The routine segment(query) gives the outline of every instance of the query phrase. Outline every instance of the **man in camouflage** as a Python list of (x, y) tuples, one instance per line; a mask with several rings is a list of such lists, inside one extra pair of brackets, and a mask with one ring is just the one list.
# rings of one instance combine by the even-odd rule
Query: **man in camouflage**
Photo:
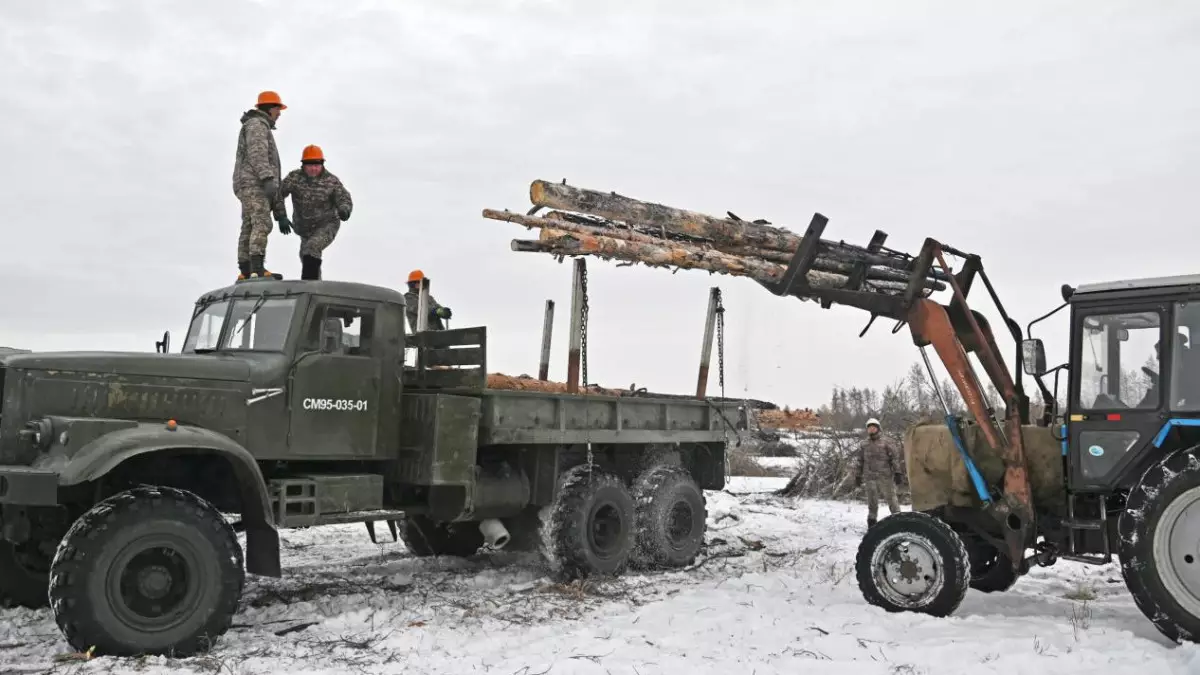
[[(428, 280), (420, 269), (412, 271), (408, 278), (408, 289), (404, 295), (406, 304), (405, 310), (411, 332), (416, 333), (418, 329), (419, 296), (422, 285), (428, 286)], [(445, 330), (444, 320), (449, 320), (453, 314), (449, 308), (442, 306), (429, 294), (427, 298), (428, 313), (429, 312), (426, 330)]]
[(242, 225), (238, 241), (237, 259), (241, 278), (271, 275), (264, 267), (267, 239), (271, 229), (270, 215), (273, 210), (281, 232), (286, 235), (291, 231), (283, 204), (278, 198), (281, 174), (280, 161), (273, 134), (276, 122), (285, 106), (276, 92), (264, 91), (259, 95), (256, 107), (242, 114), (233, 175), (233, 190), (241, 204)]
[(336, 238), (341, 223), (350, 217), (353, 205), (350, 194), (338, 177), (324, 168), (325, 160), (321, 148), (310, 144), (302, 152), (302, 167), (291, 171), (283, 180), (280, 192), (280, 209), (288, 195), (292, 196), (294, 230), (301, 237), (300, 256), (302, 267), (301, 279), (316, 280), (321, 278), (322, 253)]
[(861, 442), (855, 455), (851, 474), (859, 485), (863, 486), (868, 508), (868, 528), (877, 522), (878, 502), (881, 495), (886, 501), (890, 512), (894, 514), (900, 511), (896, 490), (896, 484), (902, 482), (903, 476), (901, 465), (901, 449), (890, 439), (882, 435), (879, 421), (873, 418), (867, 421), (868, 437)]

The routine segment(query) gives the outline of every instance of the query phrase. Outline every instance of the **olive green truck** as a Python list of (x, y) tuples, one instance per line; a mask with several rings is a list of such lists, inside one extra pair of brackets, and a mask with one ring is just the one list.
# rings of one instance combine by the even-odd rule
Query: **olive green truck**
[(737, 405), (700, 398), (541, 393), (487, 388), (485, 328), (405, 332), (405, 296), (392, 289), (348, 282), (251, 279), (200, 296), (181, 353), (169, 353), (169, 339), (158, 353), (9, 353), (0, 355), (0, 596), (25, 606), (48, 606), (71, 647), (99, 654), (192, 654), (207, 648), (232, 625), (246, 574), (281, 576), (279, 529), (364, 522), (373, 540), (380, 522), (416, 555), (471, 555), (482, 549), (537, 550), (558, 578), (620, 574), (630, 565), (646, 569), (689, 565), (703, 544), (706, 520), (704, 489), (721, 489), (726, 479), (725, 451)]

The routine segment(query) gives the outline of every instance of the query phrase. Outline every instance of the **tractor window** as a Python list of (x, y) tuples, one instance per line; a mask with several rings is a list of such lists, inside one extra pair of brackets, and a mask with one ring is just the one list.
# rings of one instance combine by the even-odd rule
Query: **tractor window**
[(1159, 368), (1157, 346), (1161, 333), (1161, 318), (1159, 313), (1152, 311), (1084, 316), (1081, 328), (1081, 350), (1079, 364), (1079, 390), (1076, 403), (1082, 410), (1157, 409), (1160, 397), (1157, 384)]
[(283, 351), (291, 324), (296, 302), (294, 298), (276, 298), (270, 299), (260, 298), (240, 300), (235, 303), (230, 319), (231, 327), (223, 348), (232, 350)]
[(229, 305), (228, 300), (209, 304), (194, 316), (189, 328), (182, 351), (184, 353), (194, 353), (200, 351), (210, 351), (216, 349)]
[(1175, 320), (1170, 371), (1171, 410), (1200, 411), (1200, 365), (1197, 361), (1200, 357), (1200, 352), (1191, 343), (1190, 338), (1200, 332), (1200, 303), (1179, 302), (1175, 307)]

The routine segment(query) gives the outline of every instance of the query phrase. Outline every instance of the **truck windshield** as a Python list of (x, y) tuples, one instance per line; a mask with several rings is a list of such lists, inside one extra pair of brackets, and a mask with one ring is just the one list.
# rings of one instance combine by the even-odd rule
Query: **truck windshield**
[(194, 315), (186, 337), (182, 352), (189, 353), (212, 351), (218, 347), (218, 343), (229, 305), (229, 301), (220, 301), (208, 305)]
[(282, 351), (285, 347), (296, 303), (295, 298), (269, 298), (263, 296), (253, 299), (240, 300), (235, 303), (229, 319), (230, 327), (221, 349), (230, 350)]

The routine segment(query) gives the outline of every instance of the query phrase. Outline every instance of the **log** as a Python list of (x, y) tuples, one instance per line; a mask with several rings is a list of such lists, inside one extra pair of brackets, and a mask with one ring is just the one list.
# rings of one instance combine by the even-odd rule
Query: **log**
[[(530, 200), (536, 207), (583, 213), (630, 225), (708, 241), (719, 250), (727, 250), (731, 247), (767, 249), (792, 254), (797, 250), (802, 237), (788, 229), (765, 224), (728, 218), (718, 218), (704, 214), (609, 193), (540, 180), (532, 181), (530, 188)], [(911, 260), (868, 253), (861, 247), (823, 240), (824, 248), (819, 257), (850, 262), (863, 262), (904, 272), (910, 272)], [(944, 281), (947, 275), (940, 270), (931, 270), (930, 277)]]
[[(703, 270), (727, 275), (748, 277), (764, 284), (775, 284), (783, 277), (785, 266), (769, 262), (736, 256), (686, 243), (661, 240), (651, 242), (626, 240), (598, 234), (587, 234), (543, 227), (538, 240), (512, 240), (513, 251), (549, 253), (564, 256), (587, 255), (644, 264), (648, 266)], [(845, 275), (810, 270), (806, 278), (813, 288), (831, 288), (843, 286), (848, 279)], [(899, 293), (905, 290), (905, 284), (889, 281), (870, 281), (870, 285), (877, 291)]]
[[(707, 249), (707, 245), (703, 240), (685, 239), (665, 239), (644, 232), (635, 227), (593, 218), (583, 218), (559, 211), (551, 211), (543, 217), (490, 209), (483, 209), (484, 218), (539, 228), (548, 228), (577, 234), (607, 237), (638, 243), (660, 246), (677, 243)], [(739, 257), (754, 259), (786, 265), (791, 259), (791, 255), (783, 252), (749, 247), (729, 247), (719, 252)], [(814, 271), (833, 273), (848, 277), (854, 267), (852, 263), (830, 260), (818, 257), (813, 266)], [(867, 279), (883, 281), (888, 280), (906, 284), (907, 278), (903, 272), (887, 269), (868, 269)], [(944, 290), (945, 284), (927, 280), (925, 286), (929, 290)], [(584, 224), (593, 221), (594, 225)]]

